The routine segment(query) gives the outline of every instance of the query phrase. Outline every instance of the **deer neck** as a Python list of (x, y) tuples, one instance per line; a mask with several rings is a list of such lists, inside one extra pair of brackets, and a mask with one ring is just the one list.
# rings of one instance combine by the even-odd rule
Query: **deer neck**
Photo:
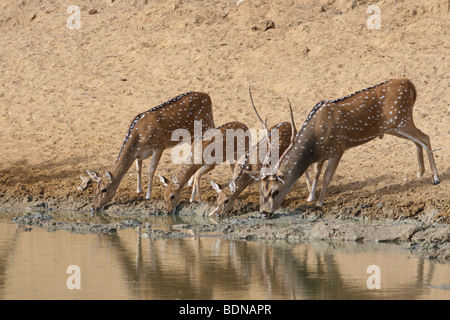
[(202, 165), (190, 164), (184, 164), (180, 169), (180, 170), (177, 175), (180, 190), (181, 189), (183, 189), (186, 184), (187, 184), (189, 180), (201, 166)]
[(301, 130), (295, 138), (292, 148), (286, 156), (283, 161), (276, 174), (284, 176), (284, 184), (290, 189), (297, 179), (301, 177), (308, 168), (311, 165), (317, 161), (317, 151), (315, 147), (315, 141), (314, 136), (304, 132), (308, 130)]
[(120, 153), (114, 164), (112, 169), (111, 172), (116, 179), (117, 183), (117, 187), (119, 185), (124, 176), (131, 166), (136, 159), (135, 153), (134, 155), (133, 152), (133, 148), (129, 145), (125, 145), (123, 149)]
[(253, 183), (251, 182), (257, 182), (252, 178), (251, 178), (250, 174), (241, 173), (241, 175), (237, 178), (239, 179), (235, 179), (235, 184), (236, 186), (234, 194), (236, 196), (238, 195), (250, 185)]

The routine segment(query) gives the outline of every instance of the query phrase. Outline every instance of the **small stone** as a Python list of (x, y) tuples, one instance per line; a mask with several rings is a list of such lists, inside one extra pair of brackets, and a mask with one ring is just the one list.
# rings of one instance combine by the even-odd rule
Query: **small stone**
[(275, 25), (273, 21), (272, 20), (268, 20), (265, 22), (265, 26), (264, 31), (266, 31), (270, 29), (275, 28)]

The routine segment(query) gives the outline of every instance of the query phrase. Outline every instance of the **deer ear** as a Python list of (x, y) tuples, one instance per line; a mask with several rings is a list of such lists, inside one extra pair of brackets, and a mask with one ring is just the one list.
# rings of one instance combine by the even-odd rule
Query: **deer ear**
[(220, 193), (221, 191), (220, 186), (215, 182), (211, 180), (212, 181), (210, 181), (213, 188), (217, 193)]
[(159, 178), (161, 183), (162, 183), (164, 187), (167, 187), (168, 186), (168, 182), (170, 182), (164, 177), (160, 174), (159, 173)]
[(234, 178), (229, 184), (229, 188), (232, 193), (234, 194), (236, 191), (236, 184)]
[(94, 181), (98, 183), (100, 180), (100, 179), (97, 174), (98, 173), (88, 170), (85, 171), (88, 173), (88, 174), (93, 180)]
[(105, 175), (111, 182), (113, 179), (113, 175), (107, 170), (105, 170)]

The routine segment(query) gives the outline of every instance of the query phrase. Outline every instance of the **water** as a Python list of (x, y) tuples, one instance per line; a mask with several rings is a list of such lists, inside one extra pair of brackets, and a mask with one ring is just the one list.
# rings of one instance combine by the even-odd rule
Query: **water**
[[(279, 242), (235, 241), (212, 236), (154, 240), (142, 238), (135, 229), (126, 229), (113, 234), (75, 234), (65, 231), (48, 232), (34, 226), (30, 232), (12, 222), (0, 221), (0, 299), (256, 299), (450, 299), (450, 264), (433, 262), (411, 254), (399, 245), (387, 244), (330, 243), (320, 242), (307, 244)], [(366, 270), (371, 264), (379, 267), (380, 289), (369, 289), (367, 282), (374, 283), (369, 277), (378, 275)], [(68, 289), (68, 278), (78, 276), (81, 289)], [(73, 265), (78, 266), (80, 273), (67, 273), (67, 268)]]

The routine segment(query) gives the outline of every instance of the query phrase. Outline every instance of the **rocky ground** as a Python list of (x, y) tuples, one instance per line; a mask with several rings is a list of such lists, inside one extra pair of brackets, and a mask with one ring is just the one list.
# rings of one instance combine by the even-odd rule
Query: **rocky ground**
[[(450, 229), (447, 223), (437, 222), (436, 215), (439, 211), (431, 206), (423, 208), (425, 212), (417, 217), (408, 217), (404, 215), (375, 220), (368, 218), (364, 212), (370, 205), (362, 203), (359, 208), (322, 210), (313, 206), (300, 206), (294, 210), (280, 209), (271, 220), (262, 219), (257, 211), (220, 218), (207, 215), (214, 207), (210, 204), (186, 204), (180, 208), (176, 214), (170, 216), (163, 212), (163, 203), (138, 205), (131, 203), (113, 206), (92, 216), (91, 212), (75, 210), (68, 211), (52, 207), (52, 202), (42, 201), (35, 202), (25, 198), (21, 204), (22, 208), (20, 212), (11, 208), (3, 214), (26, 230), (36, 227), (44, 228), (49, 231), (64, 230), (80, 233), (113, 233), (125, 228), (139, 228), (143, 237), (155, 239), (179, 237), (208, 236), (217, 236), (239, 240), (277, 240), (309, 242), (316, 241), (390, 242), (401, 245), (415, 254), (442, 261), (450, 261)], [(154, 219), (159, 217), (172, 219), (167, 228), (152, 227)], [(381, 207), (387, 204), (377, 203)], [(77, 208), (74, 203), (72, 208)]]

